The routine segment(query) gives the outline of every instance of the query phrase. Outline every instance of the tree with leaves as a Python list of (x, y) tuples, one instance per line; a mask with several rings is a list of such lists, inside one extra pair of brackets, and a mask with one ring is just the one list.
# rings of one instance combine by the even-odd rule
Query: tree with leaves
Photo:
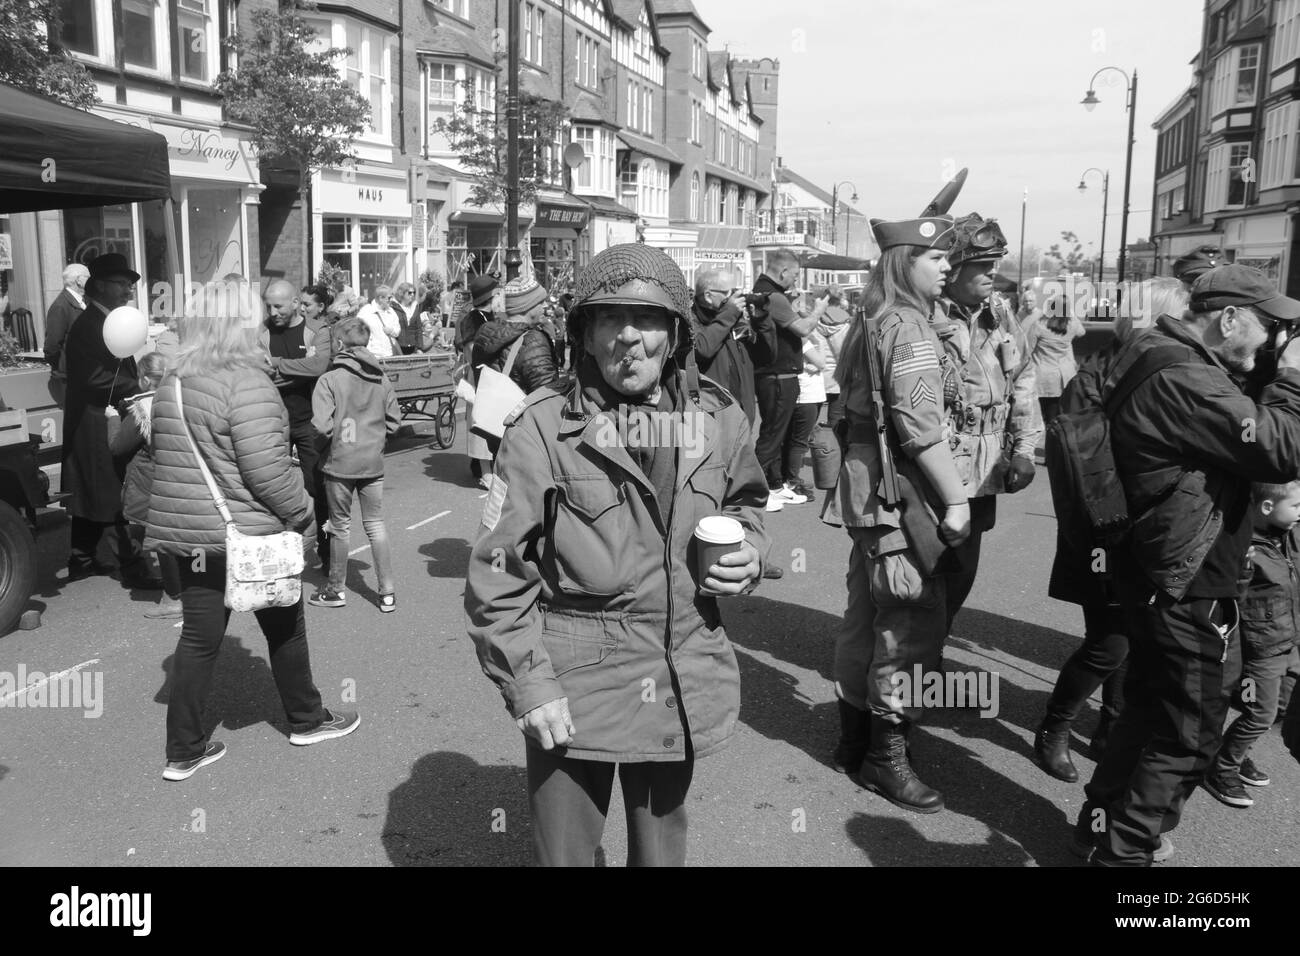
[(1054, 243), (1047, 251), (1046, 255), (1056, 259), (1064, 271), (1072, 273), (1080, 272), (1091, 273), (1094, 265), (1093, 259), (1084, 253), (1082, 243), (1073, 231), (1062, 231), (1061, 236), (1067, 247), (1063, 249), (1061, 243)]
[(298, 0), (281, 0), (278, 10), (259, 10), (253, 13), (251, 34), (234, 36), (225, 41), (228, 49), (238, 55), (238, 68), (218, 75), (215, 84), (224, 97), (231, 116), (253, 127), (253, 139), (262, 161), (295, 173), (303, 223), (302, 273), (304, 280), (310, 275), (308, 242), (308, 191), (311, 175), (319, 169), (344, 166), (356, 158), (350, 142), (364, 130), (370, 111), (366, 99), (340, 75), (335, 62), (352, 52), (343, 48), (312, 49), (318, 36), (302, 12), (314, 10), (316, 5)]
[(60, 44), (63, 28), (59, 0), (0, 0), (0, 81), (30, 93), (51, 98), (66, 105), (88, 110), (99, 101), (94, 83), (87, 69)]
[[(473, 180), (470, 201), (479, 206), (497, 206), (505, 204), (507, 189), (507, 155), (506, 94), (503, 82), (498, 82), (493, 111), (479, 110), (471, 83), (465, 83), (466, 97), (451, 118), (439, 120), (434, 129), (446, 135), (450, 145)], [(555, 179), (559, 171), (559, 158), (553, 146), (568, 117), (568, 109), (563, 104), (520, 90), (518, 94), (520, 115), (519, 134), (520, 159), (519, 172), (519, 202), (526, 203), (535, 201), (539, 187)]]

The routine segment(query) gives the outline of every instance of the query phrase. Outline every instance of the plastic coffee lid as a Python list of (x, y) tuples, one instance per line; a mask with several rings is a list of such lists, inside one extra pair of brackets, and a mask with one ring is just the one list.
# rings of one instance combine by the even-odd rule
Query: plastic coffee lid
[(716, 515), (702, 518), (695, 529), (695, 536), (704, 543), (725, 544), (741, 543), (745, 537), (744, 529), (740, 522), (727, 516)]

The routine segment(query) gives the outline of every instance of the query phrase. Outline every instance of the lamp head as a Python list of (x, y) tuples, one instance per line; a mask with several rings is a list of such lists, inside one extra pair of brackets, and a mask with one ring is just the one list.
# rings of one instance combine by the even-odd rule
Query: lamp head
[(1086, 193), (1087, 187), (1086, 182), (1081, 179), (1081, 180), (1078, 186), (1078, 191), (1082, 194)]
[(1089, 89), (1085, 97), (1081, 102), (1089, 112), (1093, 111), (1098, 103), (1100, 102), (1095, 95), (1095, 90)]

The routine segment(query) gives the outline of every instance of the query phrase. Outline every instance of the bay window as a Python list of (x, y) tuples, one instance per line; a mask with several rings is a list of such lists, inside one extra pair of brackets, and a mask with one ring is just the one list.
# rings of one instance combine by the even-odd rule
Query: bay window
[(1228, 109), (1238, 106), (1250, 106), (1255, 103), (1258, 89), (1260, 47), (1257, 43), (1226, 49), (1215, 61), (1211, 90), (1211, 116), (1215, 116)]
[(644, 159), (636, 176), (637, 210), (643, 216), (664, 218), (668, 213), (668, 167), (651, 159)]
[(344, 24), (344, 44), (350, 51), (344, 63), (346, 79), (368, 103), (370, 107), (368, 130), (374, 137), (390, 141), (390, 46), (388, 36), (378, 30), (355, 21), (347, 20)]
[(605, 127), (584, 126), (573, 126), (573, 141), (582, 145), (585, 154), (583, 162), (575, 171), (575, 188), (608, 194), (614, 191), (615, 158), (614, 135)]

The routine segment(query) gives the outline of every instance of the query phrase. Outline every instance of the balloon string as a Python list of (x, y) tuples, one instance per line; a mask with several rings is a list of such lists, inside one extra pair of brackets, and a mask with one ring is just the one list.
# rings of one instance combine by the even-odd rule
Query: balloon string
[(123, 359), (119, 359), (113, 380), (110, 386), (110, 389), (108, 401), (108, 406), (112, 408), (112, 399), (113, 389), (115, 386), (117, 377), (120, 373), (120, 371)]

